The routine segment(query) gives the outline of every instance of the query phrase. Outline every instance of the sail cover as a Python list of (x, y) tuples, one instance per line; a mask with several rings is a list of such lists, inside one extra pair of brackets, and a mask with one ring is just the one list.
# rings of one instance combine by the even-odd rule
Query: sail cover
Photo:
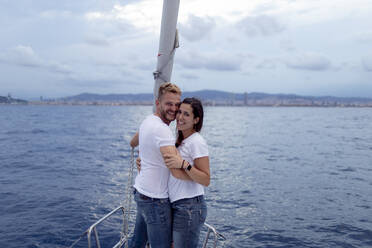
[(178, 36), (176, 27), (177, 23), (179, 7), (180, 0), (163, 0), (163, 7), (160, 36), (158, 57), (157, 58), (157, 65), (156, 70), (154, 73), (154, 78), (155, 82), (154, 87), (154, 101), (153, 110), (155, 113), (155, 101), (158, 96), (158, 91), (159, 87), (162, 83), (171, 81), (171, 77), (173, 65), (173, 60), (175, 52), (175, 49), (179, 46), (178, 41)]

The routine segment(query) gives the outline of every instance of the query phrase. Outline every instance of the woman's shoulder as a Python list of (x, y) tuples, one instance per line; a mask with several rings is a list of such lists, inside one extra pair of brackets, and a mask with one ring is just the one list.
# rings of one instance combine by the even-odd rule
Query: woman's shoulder
[(203, 137), (199, 132), (195, 132), (192, 136), (191, 135), (187, 141), (187, 143), (193, 146), (198, 145), (207, 146), (207, 142), (206, 141)]
[(200, 157), (208, 156), (208, 146), (205, 140), (202, 135), (201, 136), (198, 132), (189, 137), (191, 138), (186, 146), (191, 154), (192, 154), (193, 159)]
[(194, 139), (200, 141), (206, 142), (204, 138), (199, 132), (195, 132), (194, 135)]

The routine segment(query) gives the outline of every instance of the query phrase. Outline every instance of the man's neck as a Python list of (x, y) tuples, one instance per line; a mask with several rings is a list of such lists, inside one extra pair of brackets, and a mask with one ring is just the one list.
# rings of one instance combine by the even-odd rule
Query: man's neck
[(162, 118), (160, 114), (161, 113), (154, 113), (154, 115), (160, 118), (163, 122), (169, 126), (170, 125), (170, 121), (167, 120)]

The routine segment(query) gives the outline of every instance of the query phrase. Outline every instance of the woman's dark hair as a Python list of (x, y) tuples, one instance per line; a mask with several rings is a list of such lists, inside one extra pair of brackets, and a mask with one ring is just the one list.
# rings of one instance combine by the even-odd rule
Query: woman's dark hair
[[(202, 104), (200, 100), (196, 98), (192, 97), (193, 98), (186, 98), (180, 103), (183, 104), (190, 104), (191, 107), (193, 112), (194, 118), (194, 119), (198, 117), (199, 117), (199, 121), (193, 127), (196, 132), (199, 132), (201, 129), (203, 125), (203, 119), (204, 113)], [(176, 143), (176, 147), (178, 147), (182, 142), (184, 138), (182, 132), (180, 131), (178, 131), (178, 135)]]

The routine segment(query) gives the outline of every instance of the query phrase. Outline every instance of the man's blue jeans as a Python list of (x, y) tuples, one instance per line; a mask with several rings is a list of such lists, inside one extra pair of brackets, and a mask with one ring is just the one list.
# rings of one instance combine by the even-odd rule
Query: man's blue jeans
[(173, 219), (173, 240), (175, 248), (194, 248), (198, 247), (199, 237), (200, 231), (205, 221), (207, 214), (207, 209), (205, 201), (203, 195), (192, 198), (183, 199), (176, 201), (172, 203)]
[(144, 248), (147, 242), (151, 243), (150, 244), (151, 248), (170, 248), (171, 244), (171, 210), (170, 203), (168, 198), (162, 199), (151, 198), (141, 194), (138, 191), (134, 190), (134, 198), (136, 202), (137, 206), (137, 211), (135, 227), (133, 236), (129, 243), (128, 247), (133, 248)]

